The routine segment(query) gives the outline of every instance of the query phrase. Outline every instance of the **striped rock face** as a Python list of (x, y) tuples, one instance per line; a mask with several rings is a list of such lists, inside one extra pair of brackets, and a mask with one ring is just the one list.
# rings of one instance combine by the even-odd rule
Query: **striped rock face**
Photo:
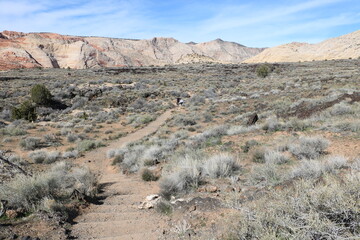
[(261, 48), (249, 48), (234, 42), (228, 42), (218, 39), (210, 42), (200, 43), (183, 43), (171, 38), (166, 38), (158, 37), (146, 40), (122, 39), (107, 38), (101, 37), (86, 37), (68, 36), (51, 33), (25, 33), (8, 31), (0, 32), (0, 70), (4, 70), (18, 68), (32, 68), (36, 67), (53, 68), (69, 68), (80, 69), (102, 67), (141, 66), (174, 64), (198, 62), (235, 63), (239, 63), (259, 53), (265, 49)]

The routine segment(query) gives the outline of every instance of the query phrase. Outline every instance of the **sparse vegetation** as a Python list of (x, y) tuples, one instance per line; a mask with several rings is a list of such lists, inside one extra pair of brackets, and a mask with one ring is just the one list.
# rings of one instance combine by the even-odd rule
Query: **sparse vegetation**
[(20, 176), (8, 183), (0, 185), (0, 192), (3, 199), (8, 201), (10, 208), (14, 209), (19, 208), (23, 208), (30, 212), (36, 211), (41, 204), (48, 199), (52, 199), (59, 204), (65, 204), (71, 200), (71, 196), (75, 190), (82, 194), (85, 196), (94, 197), (97, 191), (97, 178), (87, 169), (75, 167), (70, 164), (64, 162), (60, 162), (54, 166), (47, 172), (33, 176), (33, 177)]
[(292, 154), (299, 159), (315, 159), (319, 157), (321, 155), (325, 153), (325, 151), (329, 144), (329, 141), (321, 137), (302, 137), (304, 138), (300, 138), (298, 143), (295, 143), (289, 146), (289, 149)]
[[(185, 218), (188, 224), (179, 224), (181, 238), (192, 233), (188, 226), (195, 226), (192, 238), (207, 239), (220, 239), (228, 233), (232, 234), (228, 239), (319, 239), (356, 238), (359, 233), (356, 187), (357, 182), (347, 177), (357, 176), (360, 168), (359, 154), (360, 110), (358, 60), (337, 60), (335, 61), (263, 64), (268, 68), (267, 76), (257, 76), (257, 68), (263, 65), (249, 64), (180, 64), (175, 66), (90, 69), (77, 70), (55, 69), (12, 70), (0, 73), (5, 80), (0, 87), (0, 154), (6, 154), (8, 160), (33, 176), (22, 177), (20, 170), (14, 171), (1, 161), (0, 175), (1, 189), (11, 201), (10, 210), (26, 209), (27, 214), (31, 212), (53, 215), (65, 215), (69, 206), (83, 203), (82, 182), (92, 181), (92, 174), (79, 178), (76, 165), (51, 171), (63, 159), (69, 163), (80, 156), (86, 156), (80, 162), (98, 171), (105, 167), (97, 162), (109, 161), (132, 180), (126, 184), (106, 185), (104, 189), (107, 199), (99, 198), (98, 203), (111, 204), (127, 197), (127, 191), (137, 191), (135, 185), (152, 186), (159, 185), (162, 198), (155, 206), (156, 210), (166, 215), (174, 213), (168, 223)], [(172, 108), (171, 116), (155, 133), (122, 147), (127, 138), (121, 139), (118, 146), (112, 143), (120, 138), (138, 131), (154, 120), (165, 110)], [(47, 86), (42, 90), (45, 101), (31, 102), (28, 89), (36, 84)], [(95, 149), (104, 144), (115, 147), (107, 152), (107, 159), (91, 160), (92, 151), (103, 151), (108, 148)], [(18, 119), (11, 119), (11, 108), (21, 109), (22, 103), (27, 106)], [(108, 189), (121, 186), (120, 195), (109, 195)], [(224, 232), (222, 226), (238, 222), (230, 231)], [(175, 106), (178, 96), (185, 100), (185, 105)], [(250, 115), (258, 114), (258, 120), (252, 126)], [(172, 239), (165, 230), (164, 238)], [(28, 118), (29, 112), (37, 116)], [(13, 223), (7, 217), (6, 224)], [(220, 206), (229, 206), (224, 210)]]

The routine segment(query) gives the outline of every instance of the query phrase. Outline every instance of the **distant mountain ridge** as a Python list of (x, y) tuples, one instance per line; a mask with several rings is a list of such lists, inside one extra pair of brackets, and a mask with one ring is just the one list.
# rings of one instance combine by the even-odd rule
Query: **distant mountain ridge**
[(139, 66), (173, 64), (199, 62), (234, 63), (239, 63), (263, 51), (265, 48), (249, 48), (237, 43), (224, 41), (220, 39), (208, 42), (200, 43), (183, 43), (173, 38), (156, 37), (148, 40), (125, 39), (98, 37), (84, 37), (63, 35), (52, 33), (26, 33), (10, 31), (0, 32), (0, 70), (4, 70), (18, 68), (32, 68), (36, 67), (55, 68), (71, 68), (80, 69), (102, 67)]
[(343, 59), (347, 59), (351, 58), (355, 59), (360, 57), (360, 30), (341, 36), (334, 38), (329, 39), (316, 44), (302, 43), (295, 42), (282, 45), (266, 49), (257, 55), (248, 59), (244, 61), (245, 63), (278, 62), (292, 62), (305, 61), (322, 60)]

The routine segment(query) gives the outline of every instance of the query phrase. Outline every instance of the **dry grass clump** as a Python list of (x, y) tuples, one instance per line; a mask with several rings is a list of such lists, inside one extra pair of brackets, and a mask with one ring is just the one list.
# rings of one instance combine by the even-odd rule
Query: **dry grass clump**
[(25, 135), (28, 133), (25, 130), (19, 127), (9, 125), (2, 129), (0, 129), (0, 134), (10, 136), (18, 136)]
[(35, 163), (43, 163), (50, 164), (62, 158), (60, 152), (56, 151), (49, 152), (40, 150), (39, 151), (35, 151), (29, 154), (29, 158)]
[(317, 136), (313, 137), (304, 137), (300, 138), (298, 143), (292, 144), (289, 146), (289, 150), (296, 158), (301, 159), (314, 159), (318, 158), (325, 153), (325, 149), (329, 146), (329, 141), (321, 137)]
[(38, 174), (31, 177), (22, 175), (18, 176), (10, 182), (0, 185), (0, 192), (2, 199), (7, 200), (11, 209), (23, 208), (30, 212), (37, 210), (44, 200), (51, 199), (59, 203), (65, 203), (69, 201), (75, 190), (84, 196), (94, 197), (97, 191), (97, 177), (87, 169), (77, 167), (65, 162), (59, 162), (48, 171), (43, 173)]
[(104, 146), (104, 145), (101, 141), (91, 140), (85, 140), (78, 142), (76, 148), (79, 152), (83, 152), (98, 148)]
[(142, 125), (147, 124), (155, 120), (157, 118), (153, 115), (148, 114), (145, 114), (141, 115), (132, 115), (127, 118), (127, 122), (128, 124), (132, 124), (135, 128), (140, 127)]
[(317, 183), (311, 180), (305, 180), (297, 181), (293, 187), (278, 191), (272, 191), (260, 200), (243, 207), (237, 223), (230, 232), (226, 239), (357, 239), (360, 233), (360, 210), (359, 206), (360, 196), (360, 177), (359, 173), (346, 174), (342, 179), (332, 176), (325, 176), (322, 183)]
[(212, 145), (211, 141), (214, 140), (221, 143), (221, 137), (227, 134), (227, 130), (229, 129), (229, 125), (219, 125), (203, 132), (203, 133), (198, 134), (193, 136), (188, 139), (190, 140), (187, 144), (187, 146), (194, 148), (199, 148), (203, 147), (207, 145)]
[(303, 160), (300, 164), (300, 165), (293, 168), (290, 174), (290, 178), (305, 178), (303, 179), (317, 178), (325, 174), (330, 173), (336, 173), (337, 170), (343, 168), (347, 166), (347, 159), (341, 156), (330, 156), (325, 160), (321, 161), (317, 160)]
[(24, 139), (23, 138), (20, 142), (20, 145), (23, 149), (28, 150), (34, 150), (43, 146), (43, 144), (41, 140), (41, 138), (33, 137), (28, 137)]
[(270, 150), (265, 152), (264, 157), (265, 162), (269, 162), (274, 163), (279, 165), (287, 163), (290, 161), (290, 158), (282, 153), (278, 151), (270, 151)]
[(279, 184), (286, 180), (284, 170), (283, 172), (276, 163), (272, 162), (265, 162), (267, 163), (261, 165), (257, 165), (252, 168), (251, 173), (248, 180), (249, 184), (254, 185), (263, 185), (274, 186)]
[(202, 168), (203, 171), (202, 174), (211, 178), (222, 178), (230, 176), (236, 171), (239, 170), (239, 166), (236, 162), (233, 156), (230, 155), (225, 153), (220, 153), (220, 154), (212, 156), (203, 163)]
[(184, 155), (174, 160), (175, 162), (172, 171), (162, 178), (160, 183), (161, 195), (168, 199), (172, 196), (181, 193), (187, 192), (192, 189), (198, 187), (207, 178), (221, 178), (230, 176), (240, 169), (240, 167), (234, 158), (226, 153), (222, 153), (209, 157), (200, 152), (188, 152)]

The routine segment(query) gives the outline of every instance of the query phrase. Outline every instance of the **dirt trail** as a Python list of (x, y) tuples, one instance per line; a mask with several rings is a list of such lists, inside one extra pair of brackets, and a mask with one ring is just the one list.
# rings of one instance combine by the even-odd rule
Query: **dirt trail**
[(158, 193), (158, 184), (151, 182), (145, 182), (137, 175), (132, 175), (128, 176), (123, 174), (115, 167), (111, 166), (111, 160), (106, 158), (106, 154), (109, 149), (120, 148), (128, 143), (133, 142), (155, 132), (171, 115), (171, 110), (168, 110), (147, 126), (139, 130), (113, 142), (109, 146), (92, 151), (87, 153), (83, 158), (79, 159), (79, 164), (86, 165), (91, 169), (100, 173), (100, 184), (104, 187), (100, 197), (106, 198), (99, 204), (91, 204), (89, 208), (81, 215), (74, 220), (76, 223), (73, 227), (71, 235), (77, 239), (97, 239), (120, 240), (133, 239), (137, 240), (150, 239), (158, 239), (161, 235), (163, 230), (166, 225), (166, 218), (152, 211), (138, 209), (138, 205), (148, 195)]

